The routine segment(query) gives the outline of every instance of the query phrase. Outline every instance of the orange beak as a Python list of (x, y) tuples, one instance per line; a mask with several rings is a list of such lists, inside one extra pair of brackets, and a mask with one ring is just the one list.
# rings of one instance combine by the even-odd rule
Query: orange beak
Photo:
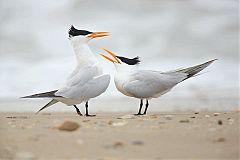
[(116, 55), (108, 50), (103, 48), (103, 50), (104, 50), (110, 55), (114, 58), (112, 59), (107, 56), (103, 54), (99, 54), (108, 60), (114, 63), (117, 63), (121, 64), (122, 63), (118, 60)]
[(111, 34), (108, 32), (95, 32), (91, 33), (88, 37), (91, 38), (96, 38), (101, 37), (108, 36)]

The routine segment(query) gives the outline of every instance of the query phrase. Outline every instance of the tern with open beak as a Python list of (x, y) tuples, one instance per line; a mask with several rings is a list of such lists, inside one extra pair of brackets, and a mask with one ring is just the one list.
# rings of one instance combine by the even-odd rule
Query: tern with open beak
[(21, 98), (51, 98), (51, 101), (39, 110), (37, 113), (46, 108), (56, 103), (61, 102), (69, 106), (74, 106), (78, 115), (82, 115), (76, 104), (81, 104), (79, 103), (85, 102), (86, 116), (95, 116), (88, 113), (88, 101), (92, 98), (96, 97), (105, 92), (110, 82), (110, 75), (106, 74), (103, 74), (102, 68), (95, 56), (91, 51), (87, 43), (92, 39), (100, 37), (108, 36), (110, 34), (107, 32), (90, 32), (86, 30), (78, 30), (72, 25), (68, 33), (69, 35), (69, 39), (74, 50), (76, 57), (77, 61), (77, 65), (75, 69), (69, 77), (64, 85), (60, 89), (48, 92), (36, 94), (27, 96)]
[[(138, 113), (134, 115), (146, 115), (149, 104), (149, 100), (153, 98), (157, 98), (166, 93), (170, 91), (173, 87), (191, 77), (192, 77), (201, 71), (217, 59), (206, 62), (202, 64), (187, 68), (164, 72), (149, 70), (142, 70), (137, 67), (140, 62), (139, 57), (131, 58), (133, 59), (120, 56), (118, 56), (106, 49), (104, 49), (111, 57), (111, 58), (103, 54), (100, 55), (110, 61), (114, 64), (116, 69), (116, 73), (114, 79), (116, 88), (123, 94), (130, 97), (134, 97), (140, 99), (140, 107)], [(146, 100), (145, 110), (142, 113), (143, 100)]]

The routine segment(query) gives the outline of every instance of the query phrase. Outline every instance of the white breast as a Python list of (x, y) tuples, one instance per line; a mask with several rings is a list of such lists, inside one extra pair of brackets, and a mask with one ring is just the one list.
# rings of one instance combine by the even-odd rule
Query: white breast
[(123, 86), (125, 86), (123, 85), (129, 82), (130, 74), (127, 74), (117, 73), (114, 78), (115, 85), (118, 90), (118, 91), (127, 96), (134, 97), (134, 95), (129, 94), (124, 88)]

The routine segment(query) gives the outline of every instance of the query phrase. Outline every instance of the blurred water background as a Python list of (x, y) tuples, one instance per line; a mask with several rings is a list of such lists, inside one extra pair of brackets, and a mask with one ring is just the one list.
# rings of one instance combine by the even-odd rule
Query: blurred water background
[[(76, 65), (75, 56), (69, 42), (67, 32), (72, 24), (77, 28), (93, 31), (106, 31), (111, 32), (112, 36), (92, 40), (89, 45), (101, 62), (104, 68), (104, 72), (114, 75), (114, 66), (98, 55), (104, 47), (120, 55), (131, 57), (140, 55), (142, 68), (165, 71), (179, 68), (192, 66), (215, 58), (219, 59), (205, 70), (202, 75), (184, 82), (162, 97), (151, 101), (150, 111), (222, 110), (236, 110), (239, 106), (238, 52), (238, 0), (131, 0), (127, 1), (107, 0), (73, 0), (43, 1), (32, 0), (18, 1), (14, 0), (2, 1), (0, 3), (0, 16), (1, 20), (0, 29), (0, 84), (1, 88), (0, 97), (0, 111), (36, 111), (49, 100), (22, 100), (18, 97), (59, 88)], [(92, 111), (137, 111), (139, 100), (124, 96), (115, 89), (112, 76), (112, 81), (107, 91), (100, 96), (90, 101)], [(47, 111), (72, 111), (73, 109), (57, 103)]]

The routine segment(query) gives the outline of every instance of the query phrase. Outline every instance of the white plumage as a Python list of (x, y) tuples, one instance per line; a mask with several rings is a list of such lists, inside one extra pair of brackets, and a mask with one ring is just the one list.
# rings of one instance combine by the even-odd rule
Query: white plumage
[[(127, 96), (137, 98), (141, 100), (139, 111), (137, 114), (138, 115), (146, 114), (149, 105), (148, 100), (153, 98), (157, 98), (164, 94), (168, 92), (175, 86), (181, 82), (195, 75), (202, 70), (211, 64), (214, 60), (209, 61), (202, 64), (184, 69), (180, 69), (166, 72), (155, 71), (149, 70), (142, 70), (138, 68), (139, 61), (138, 57), (131, 59), (124, 57), (118, 56), (107, 50), (103, 49), (108, 53), (114, 58), (112, 59), (102, 54), (101, 55), (114, 63), (116, 69), (116, 73), (114, 79), (116, 88), (123, 94)], [(144, 98), (146, 101), (146, 106), (145, 110), (142, 114), (141, 111)]]
[(75, 104), (79, 104), (86, 101), (85, 108), (86, 106), (86, 116), (90, 116), (88, 113), (88, 101), (92, 98), (96, 97), (105, 92), (109, 85), (110, 81), (110, 75), (106, 74), (103, 74), (102, 68), (96, 58), (91, 51), (88, 45), (88, 41), (94, 38), (110, 35), (106, 32), (91, 32), (83, 30), (77, 30), (72, 26), (69, 32), (69, 37), (70, 41), (75, 53), (77, 61), (77, 65), (75, 69), (64, 84), (60, 89), (48, 92), (36, 94), (28, 96), (21, 98), (52, 98), (52, 100), (38, 111), (37, 113), (46, 108), (58, 102), (61, 102), (67, 105), (73, 105), (79, 115), (82, 115), (80, 111)]

